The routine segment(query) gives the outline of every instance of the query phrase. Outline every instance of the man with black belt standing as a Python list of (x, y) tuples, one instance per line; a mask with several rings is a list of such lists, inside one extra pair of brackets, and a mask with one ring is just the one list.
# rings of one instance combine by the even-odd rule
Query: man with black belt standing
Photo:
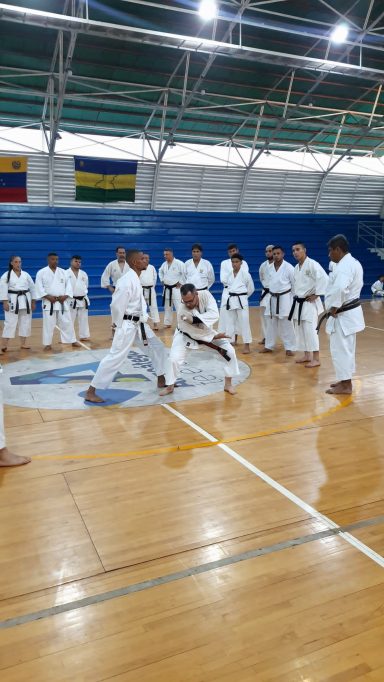
[(298, 242), (292, 245), (293, 256), (298, 262), (294, 269), (294, 297), (289, 319), (293, 320), (296, 337), (297, 350), (303, 351), (303, 356), (295, 361), (298, 363), (303, 363), (307, 369), (320, 366), (319, 343), (319, 337), (316, 329), (319, 316), (324, 310), (320, 296), (324, 296), (328, 281), (328, 275), (318, 262), (308, 257), (304, 242)]
[(270, 272), (269, 285), (270, 307), (265, 309), (265, 315), (270, 317), (266, 332), (265, 347), (258, 352), (264, 353), (272, 352), (278, 337), (282, 340), (287, 356), (293, 356), (296, 346), (295, 334), (292, 322), (288, 318), (291, 308), (293, 299), (292, 292), (294, 281), (294, 269), (292, 265), (284, 260), (284, 249), (280, 246), (273, 246), (273, 265)]
[(185, 262), (185, 282), (193, 284), (198, 291), (209, 289), (211, 288), (215, 280), (215, 276), (212, 264), (207, 260), (202, 258), (203, 249), (201, 245), (197, 243), (192, 245), (192, 258)]
[(264, 346), (265, 340), (269, 317), (265, 315), (265, 309), (270, 307), (269, 284), (269, 278), (271, 267), (273, 264), (273, 245), (271, 244), (266, 246), (265, 250), (266, 260), (259, 266), (259, 279), (262, 286), (262, 290), (260, 298), (260, 317), (262, 337), (260, 344)]
[(141, 351), (150, 357), (158, 379), (158, 387), (165, 387), (164, 374), (167, 355), (165, 346), (145, 322), (148, 317), (139, 276), (142, 271), (148, 266), (143, 252), (136, 250), (129, 250), (126, 255), (129, 266), (129, 271), (118, 280), (111, 304), (112, 321), (116, 328), (111, 347), (108, 353), (101, 361), (87, 391), (85, 400), (94, 403), (102, 403), (106, 401), (96, 394), (96, 389), (107, 389), (114, 377), (127, 358), (130, 348), (134, 345), (139, 346)]
[(144, 298), (149, 309), (149, 316), (152, 321), (154, 330), (157, 331), (159, 328), (159, 324), (160, 320), (158, 310), (156, 292), (157, 272), (154, 266), (150, 262), (150, 256), (146, 252), (144, 255), (147, 263), (147, 268), (140, 273), (140, 280), (143, 290)]
[(362, 331), (365, 327), (364, 317), (359, 298), (363, 284), (363, 270), (361, 264), (350, 254), (348, 241), (344, 235), (338, 234), (328, 242), (328, 252), (330, 260), (335, 264), (330, 274), (325, 296), (325, 303), (326, 315), (321, 318), (320, 323), (326, 318), (326, 332), (329, 336), (330, 342), (330, 350), (336, 376), (336, 380), (326, 392), (332, 394), (352, 394), (352, 377), (355, 371), (356, 333)]
[(184, 263), (180, 260), (176, 259), (171, 248), (164, 249), (164, 261), (159, 270), (159, 278), (163, 286), (163, 293), (162, 304), (164, 308), (164, 327), (169, 328), (172, 326), (173, 308), (177, 311), (181, 300), (180, 291), (180, 287), (185, 281), (185, 272)]
[(76, 318), (78, 319), (79, 335), (80, 340), (84, 341), (89, 339), (90, 335), (88, 319), (88, 310), (89, 306), (88, 287), (89, 282), (87, 273), (81, 269), (81, 256), (75, 255), (71, 258), (70, 267), (67, 271), (72, 286), (73, 296), (69, 299), (69, 303), (72, 321), (74, 326)]

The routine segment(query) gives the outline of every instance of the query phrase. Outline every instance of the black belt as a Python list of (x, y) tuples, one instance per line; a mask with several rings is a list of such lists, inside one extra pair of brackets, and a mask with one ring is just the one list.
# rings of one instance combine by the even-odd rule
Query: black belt
[[(362, 304), (358, 298), (353, 300), (345, 303), (340, 307), (336, 309), (336, 315), (347, 311), (352, 310), (360, 306)], [(333, 316), (330, 312), (326, 312), (320, 317), (316, 330), (318, 333), (321, 327), (321, 326), (324, 321)]]
[(206, 287), (195, 289), (198, 291), (208, 290), (208, 289), (207, 285)]
[(178, 331), (193, 341), (198, 343), (200, 345), (204, 345), (217, 351), (225, 360), (229, 362), (231, 359), (228, 353), (225, 349), (218, 346), (211, 342), (204, 341), (196, 339), (195, 339), (186, 332), (183, 331), (178, 328)]
[(260, 298), (260, 302), (259, 300), (260, 304), (262, 301), (269, 292), (269, 288), (264, 288), (262, 292)]
[(285, 290), (287, 291), (277, 293), (269, 292), (271, 296), (270, 303), (270, 316), (272, 319), (272, 297), (273, 297), (277, 298), (276, 307), (276, 313), (275, 313), (278, 317), (279, 313), (279, 309), (280, 297), (290, 292), (291, 290), (292, 289)]
[(73, 308), (74, 309), (76, 309), (77, 305), (77, 301), (80, 301), (85, 300), (85, 308), (88, 309), (89, 307), (88, 301), (86, 296), (84, 295), (82, 296), (73, 296), (74, 301)]
[(10, 294), (14, 294), (17, 296), (15, 310), (15, 314), (19, 314), (19, 298), (20, 296), (24, 296), (26, 300), (26, 308), (27, 314), (30, 314), (31, 310), (30, 309), (29, 300), (27, 294), (30, 290), (21, 290), (17, 291), (8, 289), (8, 293)]
[(298, 314), (298, 325), (300, 325), (303, 305), (307, 300), (308, 302), (308, 297), (300, 297), (294, 296), (292, 305), (288, 318), (289, 322), (292, 319), (296, 305), (297, 304), (299, 305)]
[(234, 293), (229, 292), (227, 301), (226, 305), (226, 309), (227, 311), (230, 310), (230, 297), (238, 297), (241, 309), (243, 309), (243, 307), (242, 302), (240, 297), (243, 296), (248, 296), (248, 292)]
[(52, 316), (54, 311), (54, 304), (57, 302), (59, 302), (61, 306), (61, 312), (63, 315), (65, 311), (64, 306), (64, 302), (60, 302), (57, 300), (53, 302), (50, 302), (50, 310), (49, 315)]
[(140, 316), (128, 314), (127, 314), (123, 316), (123, 320), (127, 320), (135, 322), (140, 322), (140, 328), (142, 338), (143, 342), (143, 345), (146, 346), (148, 345), (148, 342), (145, 329), (145, 325), (142, 321), (141, 323), (140, 320)]
[(163, 284), (162, 307), (163, 305), (164, 307), (167, 291), (169, 292), (169, 304), (171, 307), (172, 303), (172, 292), (173, 288), (177, 287), (177, 283), (173, 285)]
[(142, 285), (142, 289), (145, 290), (149, 290), (148, 305), (151, 306), (152, 304), (152, 293), (153, 285)]

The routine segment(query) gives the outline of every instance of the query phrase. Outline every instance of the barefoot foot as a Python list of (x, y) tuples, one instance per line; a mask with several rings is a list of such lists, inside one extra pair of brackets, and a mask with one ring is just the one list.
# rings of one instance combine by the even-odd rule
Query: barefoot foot
[(25, 457), (17, 455), (11, 452), (6, 448), (0, 449), (0, 467), (12, 467), (19, 466), (30, 463), (31, 461), (30, 457)]
[(305, 366), (305, 368), (312, 368), (320, 366), (320, 362), (318, 361), (309, 361)]
[(295, 363), (300, 364), (308, 363), (310, 360), (309, 358), (301, 357), (296, 360)]
[(290, 350), (287, 350), (286, 352), (286, 356), (289, 357), (296, 355), (294, 354), (296, 353)]
[(232, 395), (236, 395), (236, 393), (237, 393), (235, 389), (231, 384), (230, 386), (226, 386), (224, 387), (224, 391)]
[(166, 386), (164, 389), (160, 391), (159, 395), (162, 396), (168, 395), (173, 393), (174, 391), (174, 385), (169, 385), (171, 386)]
[(165, 388), (166, 386), (165, 380), (165, 376), (163, 375), (161, 375), (157, 377), (157, 387), (160, 388)]
[(271, 353), (273, 352), (272, 349), (270, 349), (266, 347), (263, 348), (259, 350), (258, 349), (258, 353)]

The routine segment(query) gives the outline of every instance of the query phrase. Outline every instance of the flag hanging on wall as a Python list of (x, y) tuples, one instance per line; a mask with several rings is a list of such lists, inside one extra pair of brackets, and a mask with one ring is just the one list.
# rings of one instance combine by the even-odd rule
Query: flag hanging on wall
[(100, 203), (122, 201), (135, 202), (135, 197), (136, 178), (137, 170), (137, 162), (133, 161), (111, 160), (86, 157), (75, 157), (75, 169), (76, 201), (102, 202)]
[(19, 203), (23, 203), (27, 202), (27, 189), (26, 185), (27, 175), (27, 157), (0, 157), (0, 202)]

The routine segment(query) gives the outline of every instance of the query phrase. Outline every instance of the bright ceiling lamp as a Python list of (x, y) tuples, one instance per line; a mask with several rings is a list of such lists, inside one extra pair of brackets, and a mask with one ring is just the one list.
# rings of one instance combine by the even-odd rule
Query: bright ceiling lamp
[(336, 26), (331, 34), (330, 38), (331, 38), (332, 42), (337, 43), (341, 43), (345, 42), (348, 36), (348, 32), (349, 30), (347, 25), (345, 24), (340, 24)]
[(217, 16), (217, 5), (215, 0), (201, 0), (199, 8), (199, 14), (202, 19), (207, 21), (212, 20)]

